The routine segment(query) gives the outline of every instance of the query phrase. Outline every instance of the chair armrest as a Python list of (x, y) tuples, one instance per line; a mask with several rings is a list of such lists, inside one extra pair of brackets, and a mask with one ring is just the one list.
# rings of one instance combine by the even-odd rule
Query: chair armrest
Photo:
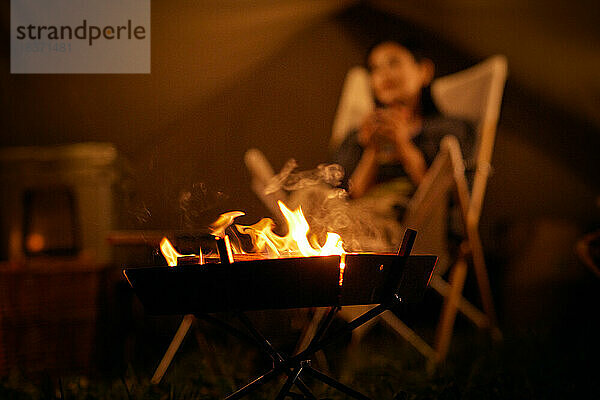
[(275, 175), (273, 168), (262, 152), (257, 149), (249, 149), (244, 156), (244, 160), (252, 180), (251, 187), (257, 196), (269, 210), (275, 219), (278, 220), (282, 217), (277, 203), (279, 199), (286, 204), (288, 195), (282, 190), (278, 190), (273, 193), (266, 194), (266, 189), (268, 184)]
[(458, 140), (454, 135), (447, 135), (441, 140), (440, 149), (431, 166), (427, 171), (422, 181), (410, 201), (405, 215), (404, 222), (405, 226), (410, 227), (419, 227), (427, 218), (440, 201), (452, 186), (457, 189), (461, 211), (466, 215), (468, 208), (470, 198), (465, 173), (465, 166)]

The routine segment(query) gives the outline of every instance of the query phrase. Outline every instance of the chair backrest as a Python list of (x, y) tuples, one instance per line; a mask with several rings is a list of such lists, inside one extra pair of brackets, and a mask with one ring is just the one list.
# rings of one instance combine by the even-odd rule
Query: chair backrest
[(334, 120), (330, 142), (330, 149), (333, 153), (340, 146), (350, 131), (357, 128), (361, 125), (364, 118), (374, 109), (375, 105), (370, 85), (370, 79), (368, 71), (363, 67), (357, 66), (350, 69), (346, 75), (340, 99)]
[(467, 219), (468, 223), (478, 223), (491, 165), (491, 160), (495, 139), (496, 130), (507, 72), (507, 61), (505, 56), (495, 55), (472, 67), (456, 73), (436, 79), (432, 84), (432, 96), (437, 106), (443, 114), (465, 119), (473, 123), (476, 128), (477, 138), (475, 157), (476, 171), (474, 176)]
[(251, 177), (251, 186), (254, 192), (269, 210), (271, 214), (278, 222), (282, 222), (278, 204), (276, 203), (280, 200), (288, 204), (287, 194), (283, 190), (278, 190), (272, 193), (266, 193), (267, 186), (275, 175), (273, 168), (263, 153), (259, 149), (252, 148), (247, 150), (244, 156), (244, 160)]

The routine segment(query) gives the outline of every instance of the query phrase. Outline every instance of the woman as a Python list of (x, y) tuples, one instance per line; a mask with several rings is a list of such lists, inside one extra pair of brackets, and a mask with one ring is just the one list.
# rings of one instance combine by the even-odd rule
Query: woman
[(406, 47), (396, 42), (387, 41), (375, 46), (368, 56), (368, 67), (370, 72), (371, 84), (377, 106), (375, 110), (367, 116), (359, 130), (350, 133), (336, 154), (335, 161), (343, 167), (348, 177), (347, 188), (351, 197), (357, 199), (366, 196), (396, 198), (409, 197), (422, 179), (438, 151), (441, 139), (448, 134), (455, 135), (458, 139), (466, 159), (471, 157), (473, 145), (473, 131), (470, 125), (464, 121), (442, 116), (435, 106), (431, 98), (429, 87), (434, 75), (434, 64), (428, 59), (420, 57)]
[[(402, 237), (402, 229), (400, 223), (405, 207), (439, 150), (440, 142), (445, 135), (451, 134), (457, 136), (466, 159), (471, 157), (473, 131), (469, 123), (440, 115), (432, 100), (429, 89), (434, 73), (434, 66), (430, 60), (422, 58), (396, 42), (384, 42), (374, 47), (368, 56), (371, 84), (377, 107), (365, 119), (360, 129), (349, 133), (334, 157), (334, 162), (342, 166), (346, 174), (341, 186), (346, 189), (352, 200), (347, 202), (346, 191), (332, 190), (325, 185), (315, 186), (294, 192), (290, 197), (290, 204), (293, 208), (301, 204), (313, 232), (323, 236), (328, 231), (339, 233), (343, 239), (345, 249), (349, 251), (389, 251), (396, 249)], [(442, 254), (436, 250), (433, 254)]]

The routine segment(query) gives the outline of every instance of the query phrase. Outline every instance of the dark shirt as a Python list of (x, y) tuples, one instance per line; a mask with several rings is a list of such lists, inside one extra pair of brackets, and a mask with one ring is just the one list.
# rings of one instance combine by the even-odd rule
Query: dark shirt
[[(439, 150), (442, 138), (447, 135), (453, 135), (458, 139), (467, 168), (474, 163), (472, 159), (474, 154), (475, 140), (474, 130), (471, 124), (463, 120), (444, 116), (440, 113), (424, 118), (421, 131), (411, 141), (422, 151), (426, 164), (430, 166)], [(341, 186), (348, 190), (348, 180), (360, 161), (364, 148), (358, 143), (358, 130), (353, 130), (346, 138), (335, 154), (333, 161), (343, 167), (345, 174)], [(376, 184), (383, 183), (398, 178), (408, 176), (402, 165), (398, 162), (380, 164), (375, 179)]]

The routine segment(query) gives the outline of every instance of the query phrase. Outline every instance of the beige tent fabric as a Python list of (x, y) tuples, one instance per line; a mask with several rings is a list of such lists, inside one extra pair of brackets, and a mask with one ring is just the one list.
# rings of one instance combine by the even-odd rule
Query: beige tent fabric
[(511, 77), (521, 85), (542, 96), (545, 100), (582, 118), (593, 122), (596, 127), (600, 129), (600, 73), (600, 52), (598, 48), (600, 41), (600, 32), (598, 22), (599, 9), (597, 1), (585, 0), (575, 2), (567, 0), (556, 0), (524, 2), (517, 0), (474, 1), (466, 0), (437, 0), (424, 2), (417, 0), (396, 1), (392, 0), (371, 0), (370, 5), (412, 22), (443, 37), (474, 55), (484, 57), (496, 52), (506, 55), (511, 61)]
[[(144, 102), (138, 106), (147, 112), (149, 108), (162, 113), (182, 113), (184, 107), (199, 104), (248, 74), (286, 44), (292, 37), (318, 20), (343, 9), (351, 2), (326, 0), (295, 0), (283, 2), (274, 0), (250, 1), (217, 1), (199, 2), (189, 1), (177, 2), (177, 8), (169, 2), (153, 2), (152, 7), (152, 30), (162, 34), (152, 36), (153, 49), (158, 48), (161, 53), (152, 53), (152, 74), (157, 79), (168, 75), (170, 82), (156, 82), (150, 87), (145, 88), (148, 96), (131, 93)], [(152, 100), (157, 97), (163, 99), (159, 104)]]

